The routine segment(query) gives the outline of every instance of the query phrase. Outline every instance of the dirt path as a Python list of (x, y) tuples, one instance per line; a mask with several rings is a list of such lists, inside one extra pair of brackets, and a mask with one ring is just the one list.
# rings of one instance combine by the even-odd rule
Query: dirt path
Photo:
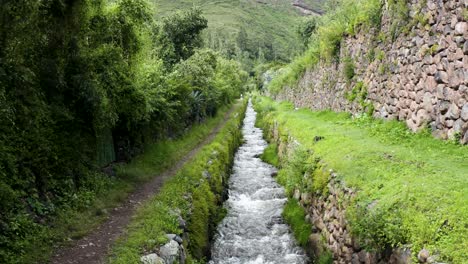
[(223, 119), (210, 133), (205, 139), (170, 168), (161, 174), (154, 177), (151, 181), (144, 184), (127, 197), (126, 201), (122, 203), (119, 207), (114, 208), (109, 215), (107, 220), (86, 236), (76, 241), (69, 247), (60, 249), (52, 258), (51, 263), (56, 264), (92, 264), (105, 263), (110, 248), (113, 244), (125, 231), (126, 226), (130, 223), (132, 217), (139, 206), (151, 197), (158, 193), (166, 180), (175, 175), (178, 170), (198, 153), (202, 147), (211, 142), (230, 117), (232, 113), (238, 104), (236, 104), (226, 113)]

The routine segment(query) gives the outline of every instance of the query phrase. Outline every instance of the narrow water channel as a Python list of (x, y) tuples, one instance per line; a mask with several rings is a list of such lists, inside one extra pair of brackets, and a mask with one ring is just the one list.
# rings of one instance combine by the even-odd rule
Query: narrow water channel
[(229, 184), (229, 199), (224, 203), (228, 211), (227, 215), (219, 225), (212, 248), (212, 259), (209, 264), (228, 264), (261, 263), (296, 264), (307, 263), (307, 258), (304, 252), (296, 243), (288, 225), (284, 223), (281, 215), (286, 199), (284, 189), (275, 182), (271, 175), (276, 169), (272, 166), (263, 162), (258, 157), (263, 152), (267, 145), (266, 141), (262, 139), (262, 130), (255, 127), (256, 113), (253, 108), (251, 102), (249, 102), (242, 130), (245, 142), (237, 151)]

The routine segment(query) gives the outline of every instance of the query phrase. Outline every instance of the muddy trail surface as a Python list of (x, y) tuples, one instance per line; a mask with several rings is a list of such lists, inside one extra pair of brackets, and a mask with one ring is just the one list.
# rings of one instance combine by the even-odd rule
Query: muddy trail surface
[(92, 264), (105, 263), (110, 249), (114, 242), (124, 234), (127, 226), (130, 222), (137, 208), (151, 197), (158, 193), (165, 181), (175, 175), (181, 168), (185, 164), (189, 161), (200, 151), (202, 147), (210, 143), (223, 127), (239, 104), (236, 104), (225, 114), (223, 119), (210, 133), (207, 137), (194, 148), (171, 167), (162, 173), (156, 176), (150, 181), (141, 185), (132, 193), (127, 198), (121, 205), (111, 210), (107, 219), (95, 229), (79, 240), (73, 241), (71, 245), (58, 249), (55, 253), (50, 262), (54, 264)]

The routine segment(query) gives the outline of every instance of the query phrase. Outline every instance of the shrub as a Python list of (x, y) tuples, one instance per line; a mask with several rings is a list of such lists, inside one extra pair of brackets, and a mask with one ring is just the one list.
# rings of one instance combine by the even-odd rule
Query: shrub
[(304, 208), (300, 205), (296, 199), (290, 198), (287, 202), (285, 206), (282, 214), (286, 222), (290, 225), (295, 237), (299, 244), (303, 247), (307, 246), (310, 235), (312, 231), (312, 226), (305, 218), (306, 214)]
[(344, 60), (344, 68), (343, 68), (345, 79), (349, 82), (352, 80), (355, 74), (355, 66), (353, 61), (351, 57), (347, 56)]

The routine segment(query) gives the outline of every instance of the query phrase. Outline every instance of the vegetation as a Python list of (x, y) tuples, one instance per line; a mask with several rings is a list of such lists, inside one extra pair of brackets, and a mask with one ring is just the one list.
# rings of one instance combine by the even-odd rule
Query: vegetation
[[(299, 12), (291, 5), (291, 1), (285, 0), (258, 2), (254, 0), (238, 1), (232, 1), (182, 0), (177, 1), (165, 0), (155, 1), (157, 17), (164, 17), (176, 10), (190, 8), (197, 5), (203, 12), (208, 21), (208, 29), (203, 33), (205, 47), (218, 51), (225, 57), (239, 61), (245, 70), (252, 72), (257, 64), (274, 61), (288, 61), (300, 51), (294, 31), (300, 20)], [(319, 10), (323, 10), (323, 0), (308, 0), (307, 4)]]
[[(113, 202), (125, 196), (111, 190), (127, 190), (140, 172), (120, 171), (117, 176), (100, 174), (99, 169), (113, 162), (127, 161), (144, 150), (148, 144), (183, 135), (187, 129), (215, 115), (222, 106), (227, 105), (241, 93), (248, 77), (238, 62), (221, 57), (218, 53), (201, 49), (201, 33), (208, 23), (199, 10), (195, 9), (176, 14), (160, 20), (155, 20), (153, 7), (146, 0), (90, 1), (18, 1), (6, 0), (0, 6), (0, 128), (2, 132), (0, 139), (0, 259), (1, 263), (32, 262), (28, 258), (37, 245), (50, 245), (55, 238), (60, 239), (77, 229), (70, 224), (64, 235), (55, 236), (61, 227), (57, 222), (93, 207), (101, 208), (105, 205), (95, 205), (97, 193), (114, 192)], [(106, 214), (101, 209), (96, 214)]]
[(283, 211), (283, 216), (285, 220), (291, 227), (295, 237), (299, 244), (304, 247), (308, 245), (309, 237), (312, 231), (312, 225), (305, 218), (306, 214), (304, 208), (300, 205), (296, 199), (290, 198), (286, 204)]
[[(357, 196), (349, 210), (348, 218), (353, 232), (368, 249), (379, 250), (396, 246), (409, 245), (415, 255), (424, 247), (440, 257), (439, 261), (461, 263), (468, 258), (466, 251), (468, 230), (467, 186), (468, 164), (468, 147), (434, 139), (427, 130), (416, 134), (411, 133), (404, 124), (394, 121), (374, 120), (366, 116), (351, 118), (349, 114), (328, 112), (314, 112), (305, 109), (295, 110), (291, 104), (286, 102), (278, 103), (266, 98), (256, 98), (255, 105), (265, 127), (271, 127), (274, 122), (278, 124), (282, 136), (290, 136), (300, 142), (302, 150), (302, 163), (293, 160), (292, 165), (298, 168), (299, 173), (287, 173), (281, 180), (281, 171), (278, 176), (278, 181), (284, 181), (287, 189), (308, 185), (300, 182), (308, 167), (317, 167), (317, 163), (325, 169), (333, 169), (337, 174), (338, 179), (347, 186), (357, 190)], [(322, 140), (314, 140), (319, 135)]]
[(349, 56), (344, 59), (344, 73), (345, 79), (349, 82), (352, 80), (355, 75), (355, 66), (353, 61), (351, 57), (350, 58)]
[[(233, 112), (229, 121), (211, 143), (205, 146), (195, 158), (184, 166), (177, 175), (169, 180), (158, 194), (139, 209), (129, 228), (128, 236), (122, 239), (114, 248), (111, 255), (110, 263), (138, 263), (142, 255), (167, 242), (166, 234), (182, 234), (183, 230), (179, 227), (178, 216), (187, 219), (190, 242), (184, 240), (184, 246), (189, 249), (188, 256), (188, 262), (202, 260), (209, 248), (209, 236), (216, 226), (215, 220), (220, 219), (219, 215), (224, 213), (219, 209), (222, 204), (222, 191), (227, 183), (227, 179), (235, 151), (241, 142), (241, 135), (240, 128), (244, 115), (246, 100), (237, 105), (237, 110)], [(155, 159), (154, 153), (143, 154), (144, 159)]]
[[(337, 59), (340, 49), (342, 38), (346, 35), (354, 35), (358, 29), (368, 27), (376, 27), (380, 26), (381, 7), (381, 1), (377, 0), (361, 0), (357, 1), (351, 0), (342, 0), (338, 1), (330, 1), (337, 5), (324, 15), (313, 21), (315, 25), (307, 28), (312, 29), (312, 33), (305, 31), (308, 34), (301, 34), (306, 36), (311, 35), (307, 41), (308, 45), (308, 49), (287, 66), (283, 74), (273, 80), (269, 88), (272, 93), (276, 93), (286, 86), (294, 86), (307, 68), (313, 67), (321, 60), (329, 62)], [(348, 77), (351, 71), (345, 74)]]
[(274, 144), (269, 144), (261, 156), (261, 159), (265, 162), (270, 164), (276, 167), (279, 167), (279, 161), (277, 153), (277, 144), (273, 143)]
[(297, 29), (297, 33), (299, 36), (299, 38), (302, 43), (304, 49), (307, 49), (309, 45), (310, 39), (313, 33), (316, 31), (317, 27), (318, 21), (317, 17), (311, 16), (313, 17), (308, 17), (304, 19), (303, 19), (302, 23), (300, 23)]

